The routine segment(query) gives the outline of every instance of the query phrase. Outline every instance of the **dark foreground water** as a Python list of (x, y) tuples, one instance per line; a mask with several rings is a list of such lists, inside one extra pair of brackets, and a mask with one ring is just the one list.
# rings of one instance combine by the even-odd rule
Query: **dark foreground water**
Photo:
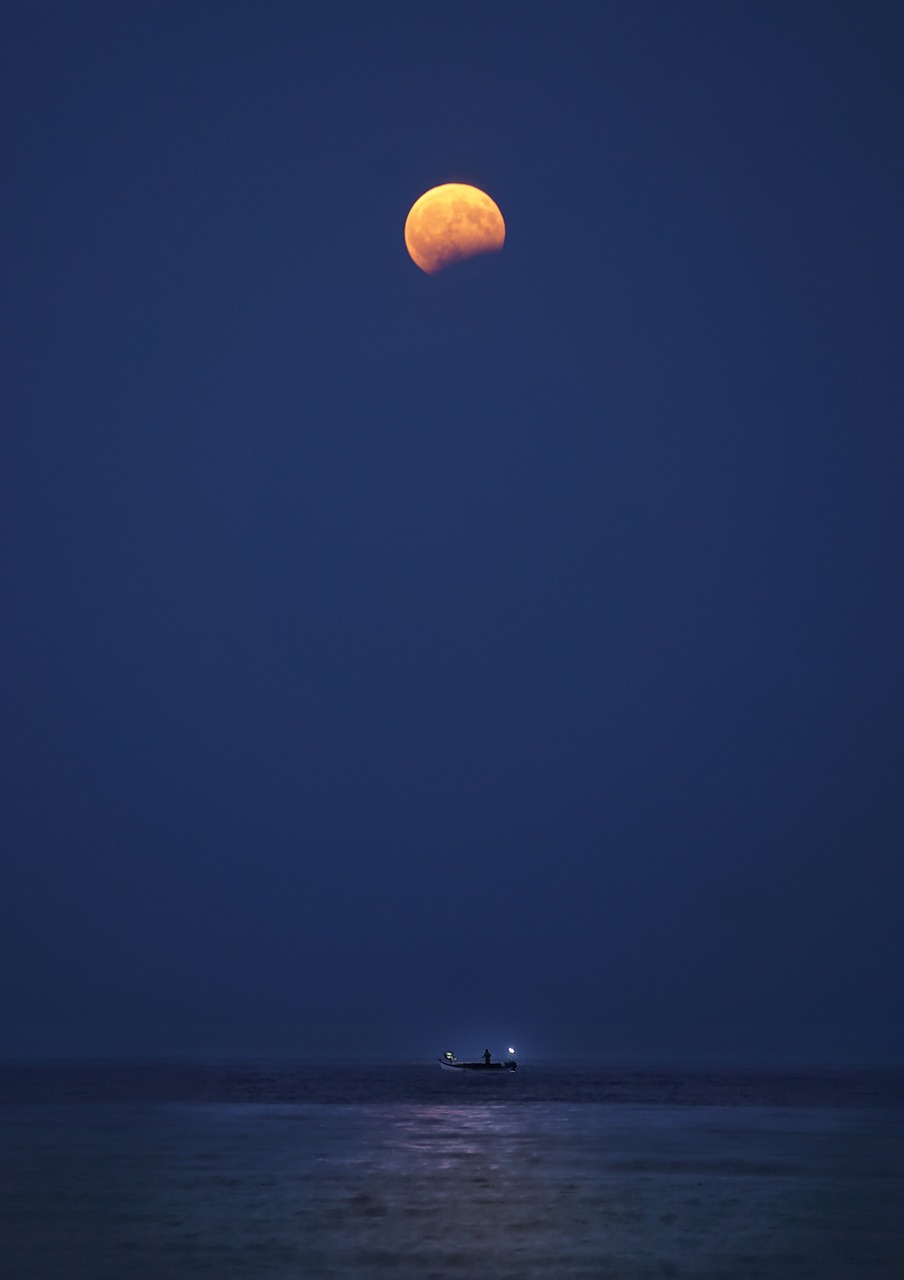
[(289, 1280), (350, 1277), (627, 1280), (650, 1277), (893, 1280), (904, 1278), (904, 1078), (900, 1073), (665, 1070), (526, 1066), (502, 1079), (452, 1075), (427, 1063), (394, 1067), (0, 1065), (0, 1276), (14, 1280), (165, 1280), (203, 1276)]

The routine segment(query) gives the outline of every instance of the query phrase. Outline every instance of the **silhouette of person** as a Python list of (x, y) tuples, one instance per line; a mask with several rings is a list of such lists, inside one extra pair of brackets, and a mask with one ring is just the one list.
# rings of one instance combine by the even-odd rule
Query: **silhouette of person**
[(483, 1056), (485, 1065), (490, 1065), (491, 1059), (491, 1054), (489, 1050), (485, 1049)]

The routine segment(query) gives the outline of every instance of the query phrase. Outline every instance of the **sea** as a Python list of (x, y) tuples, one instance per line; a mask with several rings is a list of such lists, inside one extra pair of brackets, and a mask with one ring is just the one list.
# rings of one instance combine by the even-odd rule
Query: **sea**
[(652, 1280), (658, 1278), (900, 1280), (904, 1275), (904, 1072), (888, 1070), (670, 1067), (522, 1063), (517, 1072), (490, 1075), (443, 1072), (435, 1061), (371, 1065), (238, 1062), (0, 1063), (0, 1275), (5, 1280), (252, 1280), (370, 1279), (430, 1280)]

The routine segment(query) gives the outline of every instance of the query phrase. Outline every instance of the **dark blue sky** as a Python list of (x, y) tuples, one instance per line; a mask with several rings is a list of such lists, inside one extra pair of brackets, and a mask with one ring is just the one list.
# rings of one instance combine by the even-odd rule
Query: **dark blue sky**
[[(0, 561), (3, 585), (0, 924), (0, 1052), (268, 1052), (423, 1056), (517, 1043), (526, 1056), (619, 1053), (903, 1057), (904, 741), (902, 254), (904, 102), (900, 6), (818, 3), (405, 4), (179, 3), (6, 4), (0, 41), (2, 323)], [(401, 233), (410, 204), (428, 187), (458, 179), (486, 189), (507, 219), (506, 249), (430, 279), (409, 261)]]

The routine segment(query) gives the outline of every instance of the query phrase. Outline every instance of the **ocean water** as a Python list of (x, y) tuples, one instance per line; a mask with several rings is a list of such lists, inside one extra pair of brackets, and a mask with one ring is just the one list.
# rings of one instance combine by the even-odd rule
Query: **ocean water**
[(262, 1280), (353, 1277), (621, 1280), (660, 1277), (891, 1280), (904, 1278), (904, 1075), (892, 1072), (658, 1069), (526, 1065), (502, 1078), (449, 1074), (426, 1062), (365, 1068), (346, 1066), (132, 1064), (115, 1066), (0, 1064), (0, 1275), (6, 1280), (164, 1280), (204, 1276)]

